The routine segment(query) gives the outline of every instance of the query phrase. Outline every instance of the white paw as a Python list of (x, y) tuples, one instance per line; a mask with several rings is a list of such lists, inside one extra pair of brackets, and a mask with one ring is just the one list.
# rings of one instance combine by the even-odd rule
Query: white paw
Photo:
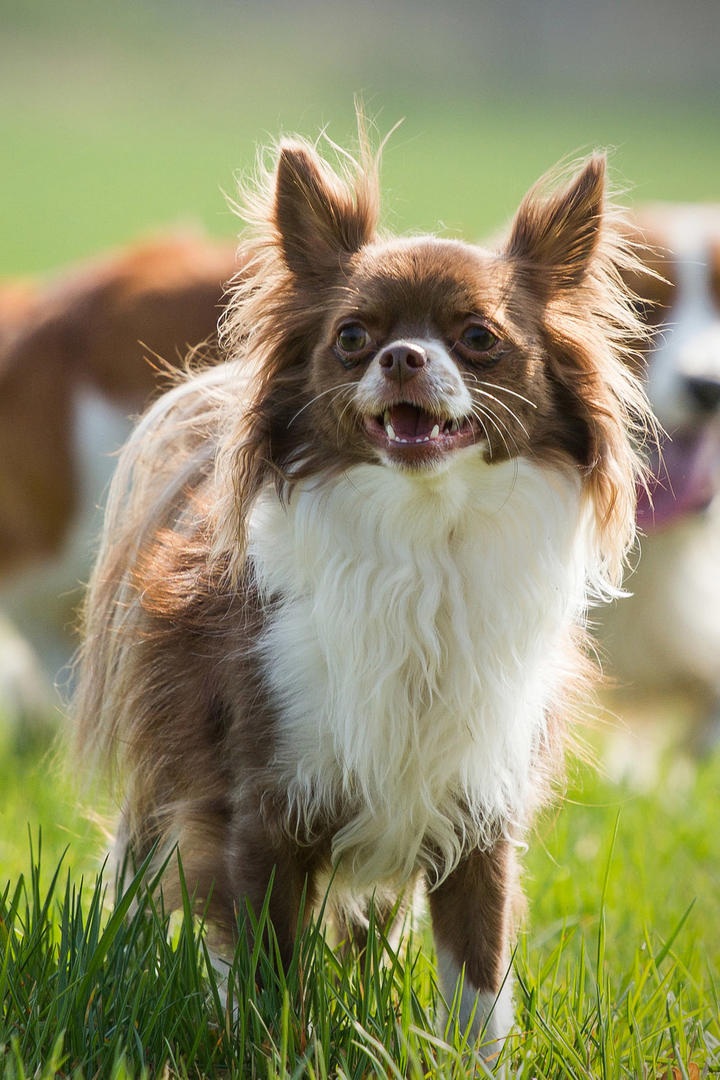
[[(480, 1041), (480, 1051), (486, 1060), (492, 1059), (499, 1054), (513, 1025), (514, 1017), (512, 994), (512, 973), (508, 971), (499, 992), (478, 991), (450, 955), (443, 950), (439, 950), (437, 960), (440, 985), (448, 1010), (452, 1010), (452, 1017), (456, 1018), (459, 1030), (475, 1042)], [(440, 1018), (444, 1029), (448, 1017), (448, 1011), (444, 1010)]]

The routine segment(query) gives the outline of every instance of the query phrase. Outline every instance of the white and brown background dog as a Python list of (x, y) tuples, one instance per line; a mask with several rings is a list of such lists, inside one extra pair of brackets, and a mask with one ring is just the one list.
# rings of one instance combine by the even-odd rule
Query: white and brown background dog
[(140, 859), (158, 843), (158, 857), (178, 843), (191, 889), (210, 906), (220, 942), (231, 940), (244, 901), (258, 910), (274, 873), (270, 910), (283, 957), (290, 956), (303, 888), (314, 902), (334, 870), (334, 903), (342, 926), (362, 937), (365, 904), (374, 890), (390, 896), (420, 879), (426, 883), (443, 989), (449, 1000), (464, 971), (460, 1018), (497, 1047), (513, 1023), (509, 963), (517, 844), (561, 767), (569, 717), (590, 669), (584, 646), (587, 605), (616, 594), (634, 529), (639, 440), (651, 419), (645, 397), (626, 360), (642, 329), (622, 275), (637, 267), (606, 194), (604, 158), (592, 157), (573, 179), (551, 191), (536, 187), (521, 203), (505, 244), (496, 251), (432, 237), (397, 239), (379, 234), (377, 165), (365, 148), (356, 167), (334, 172), (306, 142), (287, 142), (246, 206), (253, 229), (242, 246), (247, 270), (233, 291), (223, 331), (228, 362), (183, 380), (145, 415), (123, 453), (110, 495), (101, 550), (90, 586), (76, 706), (80, 756), (116, 766), (123, 808), (115, 856)]
[(641, 312), (654, 334), (645, 355), (647, 391), (654, 410), (666, 434), (650, 465), (654, 477), (648, 495), (640, 493), (638, 515), (641, 538), (634, 572), (626, 579), (630, 597), (605, 609), (599, 622), (606, 669), (616, 684), (613, 704), (629, 737), (613, 741), (613, 768), (643, 782), (656, 776), (657, 756), (668, 743), (688, 742), (695, 753), (716, 746), (720, 735), (720, 501), (717, 497), (720, 486), (720, 206), (658, 204), (635, 213), (633, 238), (641, 243), (646, 271), (629, 281), (641, 299)]

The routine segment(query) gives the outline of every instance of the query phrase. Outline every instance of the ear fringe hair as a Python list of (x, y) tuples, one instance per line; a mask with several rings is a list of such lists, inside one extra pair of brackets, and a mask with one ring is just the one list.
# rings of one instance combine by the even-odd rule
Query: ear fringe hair
[(600, 443), (601, 457), (589, 478), (590, 487), (594, 490), (599, 550), (609, 583), (617, 590), (636, 538), (636, 506), (638, 487), (648, 491), (649, 472), (648, 461), (650, 450), (658, 446), (661, 432), (638, 372), (644, 372), (645, 350), (654, 334), (637, 312), (637, 303), (640, 298), (629, 287), (628, 278), (648, 271), (642, 260), (643, 246), (630, 239), (631, 228), (623, 208), (608, 200), (597, 254), (587, 285), (593, 299), (598, 298), (594, 313), (602, 325), (612, 359), (603, 373), (614, 407), (603, 418), (607, 444)]
[[(593, 510), (599, 569), (592, 587), (599, 599), (619, 595), (622, 577), (636, 538), (635, 515), (638, 486), (647, 490), (649, 475), (647, 463), (649, 449), (657, 447), (661, 432), (637, 372), (644, 370), (644, 351), (654, 334), (638, 314), (637, 303), (641, 298), (630, 287), (627, 281), (654, 273), (642, 259), (648, 248), (633, 238), (634, 230), (620, 201), (624, 192), (606, 189), (599, 217), (597, 242), (583, 279), (572, 289), (553, 289), (547, 307), (547, 325), (556, 350), (573, 358), (573, 376), (566, 374), (565, 386), (572, 393), (575, 380), (578, 398), (593, 403), (589, 418), (597, 453), (588, 466), (584, 484)], [(548, 192), (582, 163), (568, 163), (542, 177), (526, 198), (548, 199)]]
[(242, 268), (228, 284), (227, 306), (219, 327), (219, 344), (228, 359), (240, 361), (252, 378), (253, 396), (239, 410), (237, 402), (228, 401), (228, 415), (217, 457), (217, 470), (224, 495), (217, 508), (212, 559), (226, 561), (234, 580), (243, 566), (247, 520), (258, 493), (268, 479), (273, 477), (281, 495), (287, 497), (293, 478), (273, 461), (271, 395), (290, 395), (301, 383), (306, 344), (324, 317), (327, 297), (304, 291), (284, 259), (275, 206), (275, 169), (284, 145), (302, 148), (314, 157), (342, 211), (360, 221), (366, 233), (374, 235), (379, 212), (379, 163), (388, 135), (374, 152), (368, 132), (368, 123), (361, 106), (357, 107), (358, 147), (355, 156), (320, 134), (339, 160), (334, 169), (317, 153), (317, 145), (294, 136), (290, 145), (285, 139), (258, 153), (254, 180), (240, 184), (239, 201), (230, 201), (233, 209), (246, 225), (240, 247)]

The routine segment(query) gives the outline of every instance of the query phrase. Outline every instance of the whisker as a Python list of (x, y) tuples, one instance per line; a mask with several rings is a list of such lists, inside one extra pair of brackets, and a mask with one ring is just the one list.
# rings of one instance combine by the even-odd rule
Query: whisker
[[(487, 430), (481, 418), (481, 415), (491, 423), (496, 430), (504, 446), (509, 457), (513, 456), (498, 419), (491, 411), (484, 408), (476, 403), (473, 407), (473, 414), (483, 427), (487, 438)], [(518, 450), (517, 444), (513, 438), (511, 432), (505, 427), (507, 433), (513, 444), (516, 454)]]
[(345, 413), (352, 403), (352, 399), (349, 398), (342, 410), (338, 418), (338, 427), (341, 422), (343, 418)]
[(337, 390), (338, 396), (344, 391), (350, 390), (354, 389), (354, 384), (350, 383), (337, 384), (319, 393), (298, 410), (290, 419), (287, 426), (289, 428), (299, 415), (319, 399), (325, 395)]
[[(337, 437), (338, 447), (340, 444), (341, 424), (345, 413), (348, 409), (352, 403), (352, 397), (349, 397), (346, 403), (338, 417), (337, 422)], [(348, 386), (352, 386), (352, 384), (347, 384)]]
[(505, 403), (491, 394), (489, 392), (478, 387), (470, 387), (471, 392), (475, 394), (479, 394), (490, 399), (509, 413), (521, 428), (526, 436), (529, 437), (529, 434), (524, 424), (513, 410)]
[[(471, 410), (472, 417), (481, 425), (486, 438), (492, 455), (492, 447), (490, 443), (490, 438), (488, 429), (485, 423), (485, 420), (489, 420), (492, 424), (493, 421), (491, 416), (484, 410), (474, 405)], [(497, 427), (497, 425), (493, 424), (501, 439), (503, 438), (503, 434)]]
[[(492, 418), (495, 424), (500, 426), (515, 443), (514, 435), (511, 429), (505, 421), (501, 417), (497, 416), (489, 406), (475, 400), (473, 408), (482, 410), (483, 414)], [(497, 402), (498, 404), (502, 404), (501, 402)]]
[(496, 390), (505, 392), (521, 400), (535, 409), (537, 409), (537, 404), (518, 392), (504, 386), (479, 379), (475, 376), (472, 376), (475, 382), (479, 384)]
[(483, 420), (481, 415), (472, 408), (472, 414), (478, 422), (482, 430), (486, 443), (487, 443), (490, 459), (493, 457), (493, 450), (488, 431)]

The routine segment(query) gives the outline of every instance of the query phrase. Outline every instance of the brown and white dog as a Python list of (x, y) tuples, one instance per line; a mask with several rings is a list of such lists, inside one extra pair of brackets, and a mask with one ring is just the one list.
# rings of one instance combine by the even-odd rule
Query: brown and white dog
[(148, 361), (158, 355), (176, 366), (188, 348), (215, 335), (224, 283), (235, 271), (234, 247), (189, 230), (159, 236), (62, 272), (47, 282), (0, 282), (0, 610), (8, 621), (0, 626), (0, 716), (44, 710), (50, 702), (49, 681), (69, 658), (75, 644), (71, 631), (80, 597), (79, 585), (89, 574), (93, 541), (101, 522), (97, 509), (109, 482), (117, 451), (131, 431), (129, 416), (140, 412), (159, 388), (158, 365)]
[(116, 857), (179, 844), (190, 889), (206, 899), (221, 939), (230, 940), (245, 900), (259, 911), (274, 871), (270, 913), (284, 958), (291, 954), (303, 887), (314, 900), (331, 870), (342, 922), (362, 935), (363, 907), (373, 890), (394, 893), (421, 877), (428, 887), (441, 981), (449, 1000), (464, 967), (460, 1019), (497, 1046), (512, 1025), (509, 949), (515, 846), (561, 762), (566, 713), (588, 666), (582, 647), (587, 603), (615, 594), (635, 529), (636, 437), (650, 419), (643, 391), (624, 361), (640, 325), (619, 272), (633, 262), (606, 197), (604, 158), (594, 155), (572, 181), (551, 192), (536, 187), (523, 199), (503, 248), (493, 251), (449, 239), (379, 237), (377, 165), (365, 149), (356, 168), (339, 175), (304, 141), (281, 143), (274, 172), (264, 177), (247, 210), (257, 232), (246, 241), (247, 274), (233, 292), (225, 325), (229, 362), (182, 382), (148, 411), (125, 449), (111, 490), (101, 551), (89, 589), (76, 706), (80, 755), (119, 765), (123, 805)]
[(657, 479), (651, 484), (650, 499), (641, 495), (638, 518), (643, 534), (639, 564), (627, 583), (632, 597), (605, 609), (601, 622), (603, 644), (608, 654), (608, 671), (618, 682), (618, 692), (633, 697), (636, 705), (670, 695), (685, 711), (690, 705), (693, 737), (699, 749), (716, 744), (720, 735), (720, 499), (716, 498), (720, 487), (720, 206), (680, 206), (668, 204), (645, 208), (636, 217), (636, 236), (650, 247), (644, 258), (649, 272), (631, 280), (636, 293), (648, 300), (643, 313), (656, 334), (647, 354), (647, 389), (653, 408), (668, 436), (652, 466)]

